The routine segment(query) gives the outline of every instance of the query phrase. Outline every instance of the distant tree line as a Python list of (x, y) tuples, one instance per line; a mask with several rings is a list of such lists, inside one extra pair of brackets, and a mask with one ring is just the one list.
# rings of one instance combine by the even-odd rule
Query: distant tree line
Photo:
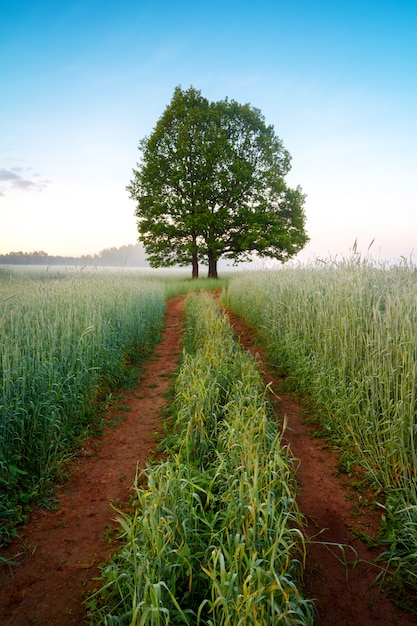
[(43, 251), (23, 252), (12, 252), (5, 254), (0, 254), (0, 264), (27, 265), (74, 265), (132, 267), (149, 266), (144, 249), (142, 244), (138, 243), (123, 246), (118, 248), (114, 247), (104, 249), (97, 254), (92, 255), (72, 256), (48, 255), (48, 253)]

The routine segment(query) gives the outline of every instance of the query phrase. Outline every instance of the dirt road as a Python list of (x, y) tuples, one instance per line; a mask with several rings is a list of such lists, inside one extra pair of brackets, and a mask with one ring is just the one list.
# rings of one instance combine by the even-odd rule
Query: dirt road
[[(165, 394), (171, 382), (180, 357), (183, 298), (173, 298), (167, 304), (163, 335), (144, 371), (138, 388), (125, 395), (123, 413), (127, 416), (114, 428), (108, 428), (102, 437), (91, 438), (69, 468), (69, 479), (59, 487), (59, 508), (54, 511), (37, 510), (32, 514), (30, 522), (21, 530), (21, 539), (13, 543), (2, 555), (19, 560), (11, 575), (7, 567), (0, 569), (0, 624), (7, 626), (27, 626), (31, 624), (46, 626), (80, 626), (87, 623), (83, 601), (95, 586), (99, 564), (109, 558), (115, 546), (104, 539), (110, 536), (117, 515), (110, 505), (126, 506), (137, 469), (145, 466), (154, 449), (157, 435), (162, 433), (161, 411), (167, 402)], [(378, 515), (361, 509), (357, 494), (350, 488), (347, 479), (336, 474), (337, 456), (324, 442), (313, 435), (314, 426), (305, 423), (301, 408), (289, 394), (281, 393), (282, 381), (268, 368), (254, 332), (234, 316), (230, 316), (242, 343), (249, 351), (256, 352), (267, 381), (280, 397), (275, 401), (279, 420), (286, 418), (288, 426), (284, 437), (299, 461), (298, 477), (300, 484), (299, 505), (308, 522), (304, 533), (309, 540), (305, 596), (317, 599), (318, 616), (316, 623), (322, 626), (417, 625), (417, 618), (397, 609), (371, 585), (378, 571), (373, 562), (377, 554), (356, 538), (349, 529), (350, 523), (370, 535), (377, 532)], [(336, 545), (343, 544), (344, 554)], [(345, 565), (344, 559), (355, 564)]]

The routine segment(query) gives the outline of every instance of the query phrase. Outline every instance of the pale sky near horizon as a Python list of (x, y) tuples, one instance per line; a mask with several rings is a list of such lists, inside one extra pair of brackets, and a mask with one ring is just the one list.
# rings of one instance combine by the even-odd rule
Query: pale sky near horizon
[(252, 4), (226, 0), (201, 3), (195, 1), (107, 0), (15, 0), (0, 9), (0, 252), (45, 250), (49, 254), (77, 255), (97, 253), (104, 248), (137, 242), (135, 206), (125, 190), (137, 161), (139, 140), (150, 133), (179, 85), (185, 89), (192, 85), (211, 101), (227, 97), (259, 108), (292, 156), (292, 169), (286, 181), (292, 186), (300, 185), (307, 196), (305, 208), (310, 242), (298, 257), (302, 261), (320, 257), (347, 256), (355, 241), (364, 253), (373, 239), (372, 255), (377, 258), (417, 257), (417, 3), (413, 0), (355, 0), (345, 3), (323, 0), (261, 0)]

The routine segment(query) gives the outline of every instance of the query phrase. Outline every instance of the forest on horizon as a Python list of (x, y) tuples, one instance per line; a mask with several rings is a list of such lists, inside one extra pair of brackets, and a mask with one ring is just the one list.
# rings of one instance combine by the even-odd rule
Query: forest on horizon
[(106, 266), (129, 267), (149, 267), (144, 249), (142, 243), (137, 243), (117, 247), (105, 248), (98, 253), (93, 255), (70, 256), (50, 255), (44, 251), (23, 252), (21, 251), (4, 254), (0, 254), (0, 265), (71, 265)]

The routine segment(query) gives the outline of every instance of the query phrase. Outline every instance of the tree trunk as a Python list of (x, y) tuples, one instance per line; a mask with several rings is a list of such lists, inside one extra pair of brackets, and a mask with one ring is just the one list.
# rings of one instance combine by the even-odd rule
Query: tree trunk
[(192, 259), (192, 277), (193, 279), (197, 279), (199, 276), (199, 271), (198, 258), (196, 254), (193, 254)]
[(208, 278), (218, 278), (217, 267), (217, 258), (216, 258), (211, 250), (209, 250), (208, 255), (209, 268), (208, 269)]

